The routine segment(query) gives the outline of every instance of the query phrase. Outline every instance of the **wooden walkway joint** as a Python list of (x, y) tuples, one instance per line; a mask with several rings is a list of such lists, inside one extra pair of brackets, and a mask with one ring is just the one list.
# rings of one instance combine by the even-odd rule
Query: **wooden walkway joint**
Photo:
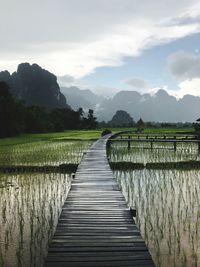
[(109, 135), (100, 139), (92, 146), (84, 157), (78, 168), (75, 178), (72, 183), (70, 192), (64, 204), (53, 239), (49, 247), (48, 253), (45, 264), (46, 267), (60, 267), (64, 266), (69, 267), (107, 267), (143, 266), (154, 267), (152, 259), (136, 225), (131, 215), (131, 213), (113, 175), (107, 160), (106, 149), (106, 145)]

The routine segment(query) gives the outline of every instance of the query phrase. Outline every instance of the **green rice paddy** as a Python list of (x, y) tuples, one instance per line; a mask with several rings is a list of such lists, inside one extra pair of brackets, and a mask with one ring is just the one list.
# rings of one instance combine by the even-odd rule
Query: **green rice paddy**
[[(58, 220), (59, 215), (70, 188), (72, 170), (58, 168), (71, 164), (75, 167), (80, 162), (84, 154), (92, 143), (101, 136), (102, 129), (92, 131), (68, 131), (60, 133), (37, 134), (20, 136), (15, 138), (0, 139), (0, 168), (11, 167), (0, 173), (0, 267), (22, 267), (33, 266), (42, 267), (47, 252), (48, 244), (52, 236)], [(175, 152), (172, 144), (157, 143), (152, 150), (148, 143), (131, 143), (131, 148), (127, 149), (127, 143), (121, 142), (113, 142), (107, 156), (113, 164), (123, 164), (123, 169), (113, 167), (115, 176), (130, 207), (136, 207), (137, 211), (136, 221), (147, 244), (157, 267), (196, 267), (200, 266), (200, 175), (197, 166), (200, 162), (200, 156), (196, 144), (178, 144)], [(179, 133), (179, 137), (186, 135), (191, 135), (192, 129), (164, 128), (166, 129), (146, 129), (142, 136), (153, 134), (173, 136)], [(131, 136), (136, 136), (135, 129), (131, 129)], [(129, 168), (132, 163), (137, 168)], [(11, 168), (16, 168), (14, 172), (10, 172)], [(30, 167), (35, 167), (34, 173)], [(175, 168), (175, 163), (180, 168)], [(114, 129), (117, 131), (126, 129)], [(45, 170), (48, 165), (48, 171)]]

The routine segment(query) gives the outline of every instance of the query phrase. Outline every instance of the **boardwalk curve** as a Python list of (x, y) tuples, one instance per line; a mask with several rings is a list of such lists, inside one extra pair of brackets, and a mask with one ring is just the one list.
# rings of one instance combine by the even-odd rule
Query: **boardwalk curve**
[(92, 145), (84, 157), (77, 170), (75, 179), (73, 180), (70, 192), (63, 207), (54, 236), (48, 250), (48, 254), (45, 264), (46, 267), (60, 267), (64, 266), (69, 267), (104, 267), (108, 266), (113, 267), (118, 266), (122, 267), (129, 266), (144, 266), (153, 267), (154, 265), (147, 248), (131, 216), (130, 211), (113, 175), (107, 160), (106, 149), (106, 145), (109, 135), (100, 139)]

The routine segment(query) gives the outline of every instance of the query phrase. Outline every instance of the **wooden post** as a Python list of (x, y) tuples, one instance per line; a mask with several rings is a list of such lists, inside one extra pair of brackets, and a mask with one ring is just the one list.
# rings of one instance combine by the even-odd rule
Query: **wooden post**
[(200, 153), (200, 142), (198, 142), (198, 153)]
[(131, 142), (130, 141), (131, 137), (129, 135), (128, 137), (128, 149), (132, 148), (131, 147)]
[(136, 213), (137, 213), (135, 208), (130, 208), (130, 212), (132, 217), (136, 217)]
[(153, 141), (151, 141), (151, 151), (153, 148)]
[[(177, 145), (176, 141), (174, 141), (174, 152), (176, 152), (177, 146)], [(174, 136), (174, 140), (175, 140), (176, 140), (176, 136)]]
[(107, 149), (110, 149), (111, 145), (111, 141), (109, 139), (107, 142)]
[(177, 146), (177, 142), (175, 140), (174, 142), (174, 152), (176, 152)]

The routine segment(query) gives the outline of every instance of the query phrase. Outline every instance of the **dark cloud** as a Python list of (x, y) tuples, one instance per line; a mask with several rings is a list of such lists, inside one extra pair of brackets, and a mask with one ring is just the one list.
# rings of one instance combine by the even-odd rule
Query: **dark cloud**
[(126, 83), (132, 87), (136, 89), (150, 89), (151, 87), (149, 83), (145, 80), (140, 78), (133, 78), (126, 80)]

